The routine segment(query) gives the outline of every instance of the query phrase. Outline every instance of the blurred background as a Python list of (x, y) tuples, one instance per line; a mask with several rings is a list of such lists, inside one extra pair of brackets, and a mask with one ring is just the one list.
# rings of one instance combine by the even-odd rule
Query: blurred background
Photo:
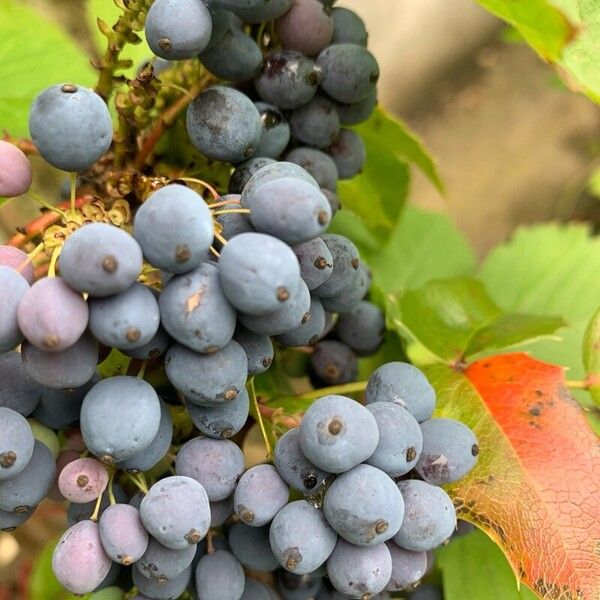
[[(471, 0), (340, 0), (340, 5), (355, 9), (365, 20), (370, 34), (369, 46), (381, 65), (380, 103), (410, 125), (436, 159), (448, 192), (444, 198), (416, 172), (410, 199), (418, 206), (447, 213), (467, 236), (480, 257), (522, 224), (554, 220), (587, 220), (600, 227), (600, 181), (594, 186), (594, 173), (600, 165), (600, 110), (589, 99), (566, 90), (550, 67), (542, 62), (528, 46), (522, 45), (510, 30)], [(47, 502), (33, 519), (15, 534), (0, 534), (0, 600), (26, 600), (24, 585), (33, 558), (63, 524), (62, 506)], [(30, 0), (26, 2), (63, 25), (86, 51), (94, 52), (85, 16), (86, 0)], [(0, 239), (6, 239), (17, 226), (36, 214), (36, 206), (13, 202), (0, 211)], [(35, 188), (59, 190), (62, 182), (54, 171), (37, 171)]]

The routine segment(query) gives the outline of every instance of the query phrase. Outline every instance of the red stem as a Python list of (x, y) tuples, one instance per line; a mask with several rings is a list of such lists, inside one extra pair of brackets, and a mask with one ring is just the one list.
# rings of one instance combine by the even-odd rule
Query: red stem
[[(7, 243), (8, 245), (20, 248), (28, 241), (40, 234), (48, 228), (56, 223), (60, 219), (60, 215), (51, 211), (43, 213), (24, 227), (22, 231), (14, 235)], [(76, 208), (80, 208), (85, 204), (91, 201), (92, 196), (88, 195), (76, 199)], [(70, 209), (70, 201), (65, 201), (56, 206), (61, 209)]]

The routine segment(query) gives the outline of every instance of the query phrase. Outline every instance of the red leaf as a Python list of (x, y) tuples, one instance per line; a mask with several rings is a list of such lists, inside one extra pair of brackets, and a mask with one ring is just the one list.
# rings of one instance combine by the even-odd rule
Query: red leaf
[(475, 362), (461, 374), (437, 367), (430, 372), (440, 397), (439, 411), (442, 415), (461, 419), (474, 429), (479, 439), (481, 449), (478, 467), (466, 478), (448, 487), (460, 516), (483, 528), (503, 549), (518, 577), (546, 600), (600, 600), (600, 443), (565, 386), (563, 369), (537, 361), (522, 353), (495, 356)]

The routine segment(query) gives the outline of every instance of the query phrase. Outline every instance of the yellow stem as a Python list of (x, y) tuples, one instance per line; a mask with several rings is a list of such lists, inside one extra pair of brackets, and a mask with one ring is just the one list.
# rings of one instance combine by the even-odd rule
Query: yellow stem
[(226, 245), (228, 242), (221, 234), (215, 231), (214, 233), (214, 237), (216, 237), (218, 241), (219, 241), (224, 245)]
[(187, 182), (195, 183), (204, 187), (209, 190), (215, 199), (220, 197), (218, 193), (211, 185), (204, 181), (196, 178), (184, 177), (180, 177), (176, 179), (178, 179)]
[(227, 200), (213, 203), (209, 204), (209, 208), (212, 209), (223, 206), (231, 204), (235, 204), (239, 205), (240, 204), (240, 200), (236, 200), (230, 199), (231, 200)]
[(138, 378), (142, 379), (144, 378), (147, 365), (148, 361), (147, 359), (144, 359), (141, 366), (137, 376)]
[(270, 441), (268, 436), (263, 418), (259, 406), (255, 388), (254, 383), (254, 379), (252, 376), (248, 381), (247, 385), (250, 396), (251, 401), (253, 404), (256, 414), (257, 421), (259, 425), (264, 442), (266, 451), (268, 456), (270, 457), (272, 453), (272, 449)]
[(211, 244), (210, 249), (210, 250), (217, 258), (220, 257), (220, 254)]
[(71, 213), (74, 214), (76, 210), (76, 199), (77, 177), (77, 173), (70, 173), (70, 178), (71, 182), (70, 187), (70, 205)]
[(91, 521), (97, 522), (99, 515), (102, 498), (102, 494), (100, 494), (97, 499), (96, 502), (94, 510), (90, 518)]
[(30, 198), (45, 208), (59, 215), (65, 223), (68, 221), (67, 215), (64, 211), (53, 205), (48, 202), (36, 193), (29, 191), (28, 195)]
[(109, 478), (108, 487), (108, 493), (111, 506), (117, 503), (114, 494), (113, 486), (114, 478), (116, 473), (116, 469), (113, 469), (110, 474)]
[(145, 495), (146, 493), (147, 495), (148, 491), (147, 485), (131, 473), (127, 473), (127, 475), (141, 492), (142, 491)]
[(213, 215), (216, 216), (226, 214), (250, 214), (250, 209), (242, 208), (238, 209), (228, 209), (213, 211)]
[(53, 251), (51, 257), (48, 270), (48, 277), (56, 277), (56, 265), (57, 261), (62, 249), (62, 246), (57, 246)]
[(344, 394), (360, 392), (365, 390), (367, 386), (368, 381), (361, 381), (352, 383), (316, 389), (309, 392), (297, 395), (296, 397), (307, 400), (316, 399), (326, 395), (335, 394)]
[(194, 98), (188, 90), (176, 84), (168, 82), (163, 81), (161, 84), (162, 87), (171, 88), (175, 89), (181, 92), (190, 98), (190, 100), (194, 100)]

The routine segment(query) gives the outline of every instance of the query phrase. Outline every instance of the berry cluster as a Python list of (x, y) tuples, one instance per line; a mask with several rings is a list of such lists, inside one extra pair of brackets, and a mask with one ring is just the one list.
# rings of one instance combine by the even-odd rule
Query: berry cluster
[[(94, 204), (59, 212), (63, 227), (41, 231), (41, 244), (29, 255), (12, 246), (0, 246), (0, 529), (10, 530), (26, 521), (45, 497), (68, 501), (69, 527), (52, 556), (55, 575), (66, 588), (79, 595), (114, 584), (138, 598), (175, 599), (186, 593), (200, 600), (258, 600), (278, 597), (271, 582), (285, 599), (370, 598), (413, 587), (425, 573), (428, 553), (451, 536), (457, 523), (451, 500), (440, 486), (463, 477), (474, 466), (479, 447), (470, 429), (456, 421), (432, 418), (436, 396), (423, 374), (409, 364), (394, 362), (382, 366), (369, 378), (364, 403), (326, 392), (308, 407), (299, 427), (289, 429), (275, 443), (273, 463), (246, 468), (241, 448), (252, 401), (259, 421), (261, 412), (253, 392), (252, 378), (269, 370), (277, 353), (293, 347), (310, 356), (309, 377), (316, 388), (353, 382), (358, 374), (358, 357), (375, 354), (383, 340), (384, 316), (368, 299), (370, 274), (350, 239), (326, 231), (338, 207), (336, 181), (359, 174), (366, 156), (361, 138), (347, 126), (366, 120), (376, 104), (377, 63), (367, 49), (366, 27), (353, 11), (312, 0), (181, 0), (155, 0), (146, 17), (146, 38), (156, 57), (155, 72), (178, 68), (174, 61), (197, 58), (215, 78), (230, 83), (207, 86), (189, 105), (185, 124), (192, 144), (208, 159), (232, 164), (227, 193), (222, 195), (200, 180), (184, 177), (160, 178), (128, 218), (129, 205)], [(49, 164), (74, 174), (91, 168), (113, 144), (112, 120), (105, 102), (92, 90), (62, 83), (40, 93), (30, 109), (30, 132), (36, 149)], [(32, 182), (29, 161), (16, 147), (0, 141), (0, 195), (15, 196), (26, 192)], [(102, 378), (98, 366), (112, 349), (142, 365), (137, 376), (122, 372)], [(47, 273), (34, 273), (33, 258), (41, 252), (50, 256)], [(189, 183), (199, 184), (213, 195), (208, 200)], [(182, 403), (189, 427), (180, 425)]]

